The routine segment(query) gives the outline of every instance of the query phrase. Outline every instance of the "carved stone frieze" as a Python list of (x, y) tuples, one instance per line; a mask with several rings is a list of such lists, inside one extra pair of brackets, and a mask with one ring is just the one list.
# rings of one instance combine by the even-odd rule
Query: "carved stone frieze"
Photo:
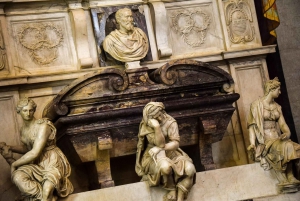
[(252, 14), (250, 9), (250, 5), (244, 0), (230, 0), (228, 4), (225, 5), (225, 13), (227, 29), (230, 41), (235, 44), (242, 43), (252, 42), (255, 36), (255, 30), (254, 30)]
[(44, 65), (52, 63), (53, 61), (57, 59), (59, 55), (57, 53), (58, 48), (62, 43), (64, 39), (63, 33), (60, 26), (50, 23), (42, 22), (44, 23), (32, 23), (23, 25), (18, 31), (18, 35), (19, 43), (25, 48), (26, 48), (31, 58), (36, 64), (40, 65)]
[(186, 44), (192, 47), (197, 47), (202, 46), (200, 45), (204, 43), (206, 36), (208, 27), (209, 27), (211, 20), (211, 16), (207, 13), (198, 8), (196, 9), (188, 9), (172, 11), (170, 16), (172, 24), (172, 28), (179, 34), (180, 34), (182, 38)]

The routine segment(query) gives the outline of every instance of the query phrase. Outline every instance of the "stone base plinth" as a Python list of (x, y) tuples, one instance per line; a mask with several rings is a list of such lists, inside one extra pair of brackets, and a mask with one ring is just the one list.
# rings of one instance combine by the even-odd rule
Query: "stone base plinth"
[[(187, 201), (196, 201), (200, 200), (205, 201), (214, 201), (218, 200), (227, 201), (242, 200), (265, 197), (277, 195), (278, 194), (276, 185), (277, 181), (270, 173), (269, 171), (265, 171), (257, 164), (250, 164), (248, 165), (239, 166), (228, 168), (220, 169), (197, 173), (196, 183), (193, 187), (188, 197)], [(84, 200), (89, 201), (94, 201), (98, 200), (105, 201), (134, 201), (138, 200), (145, 201), (162, 201), (166, 191), (158, 187), (149, 187), (145, 181), (136, 183), (92, 191), (70, 195), (68, 198), (60, 199), (62, 201), (80, 201)]]

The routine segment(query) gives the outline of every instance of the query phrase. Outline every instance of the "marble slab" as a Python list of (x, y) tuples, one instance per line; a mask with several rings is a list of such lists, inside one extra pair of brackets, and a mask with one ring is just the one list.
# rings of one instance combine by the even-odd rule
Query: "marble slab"
[[(243, 200), (264, 197), (277, 195), (276, 185), (277, 180), (271, 176), (270, 172), (263, 170), (259, 164), (249, 164), (247, 165), (239, 166), (202, 172), (197, 173), (196, 183), (193, 187), (186, 201), (196, 201), (200, 200), (205, 201), (214, 201), (219, 200), (226, 201)], [(70, 195), (68, 198), (60, 199), (62, 201), (76, 201), (87, 200), (92, 201), (96, 200), (107, 201), (132, 201), (136, 200), (151, 201), (162, 201), (166, 191), (157, 187), (149, 187), (144, 181), (136, 183), (92, 191)]]
[(299, 201), (300, 199), (300, 192), (296, 192), (298, 193), (284, 194), (283, 194), (275, 196), (260, 198), (257, 199), (253, 199), (253, 201)]

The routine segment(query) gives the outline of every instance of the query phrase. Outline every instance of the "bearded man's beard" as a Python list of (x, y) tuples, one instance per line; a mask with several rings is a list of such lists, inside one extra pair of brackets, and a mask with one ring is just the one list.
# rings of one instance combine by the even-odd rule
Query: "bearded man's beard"
[(127, 29), (125, 30), (132, 31), (133, 31), (134, 27), (132, 23), (127, 23), (124, 27)]

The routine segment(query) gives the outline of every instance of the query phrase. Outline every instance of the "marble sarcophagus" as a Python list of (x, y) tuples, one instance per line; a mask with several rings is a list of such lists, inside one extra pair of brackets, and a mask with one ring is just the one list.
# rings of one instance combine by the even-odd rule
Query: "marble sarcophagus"
[[(60, 92), (47, 106), (44, 110), (43, 116), (53, 120), (58, 131), (57, 143), (73, 165), (86, 163), (93, 166), (95, 171), (89, 171), (91, 178), (96, 178), (97, 188), (101, 188), (138, 181), (134, 171), (136, 148), (138, 137), (139, 124), (142, 118), (143, 107), (150, 101), (159, 101), (164, 103), (167, 112), (177, 120), (181, 139), (180, 145), (194, 161), (197, 171), (201, 171), (215, 169), (212, 154), (212, 144), (222, 139), (235, 108), (231, 105), (240, 97), (237, 93), (233, 93), (233, 79), (228, 73), (217, 67), (202, 62), (187, 60), (178, 60), (170, 62), (155, 70), (146, 68), (125, 70), (116, 68), (105, 68), (86, 75), (76, 80)], [(125, 178), (121, 181), (119, 177), (122, 173)]]

